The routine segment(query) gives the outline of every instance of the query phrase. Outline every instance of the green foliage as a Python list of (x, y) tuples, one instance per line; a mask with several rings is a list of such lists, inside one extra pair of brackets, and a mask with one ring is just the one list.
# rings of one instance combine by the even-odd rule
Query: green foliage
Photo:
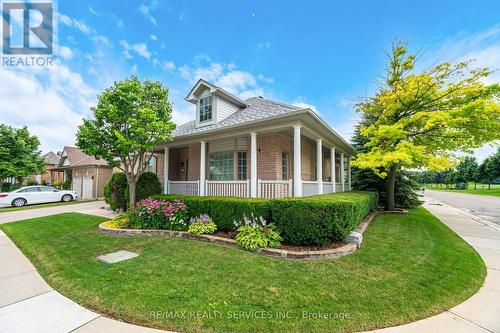
[(62, 189), (65, 190), (71, 190), (72, 184), (72, 183), (71, 179), (69, 179), (65, 181), (62, 185)]
[(5, 179), (9, 177), (13, 177), (20, 181), (31, 175), (45, 172), (45, 166), (44, 159), (41, 157), (39, 148), (40, 142), (36, 136), (30, 134), (26, 127), (17, 129), (0, 123), (0, 179)]
[(170, 195), (160, 195), (152, 197), (169, 200), (180, 199), (184, 201), (188, 207), (189, 217), (196, 217), (207, 213), (217, 224), (218, 230), (227, 231), (234, 231), (235, 227), (233, 221), (242, 219), (246, 215), (254, 214), (256, 216), (261, 216), (268, 221), (271, 217), (271, 211), (270, 200), (266, 199), (250, 199), (231, 197), (212, 197), (208, 196), (204, 197), (194, 196)]
[[(136, 192), (136, 201), (141, 201), (139, 200), (145, 199), (154, 195), (162, 194), (162, 185), (159, 180), (158, 176), (154, 173), (150, 172), (145, 172), (140, 175), (137, 183)], [(129, 201), (130, 194), (127, 186), (126, 193), (126, 200)]]
[(7, 182), (3, 182), (1, 185), (0, 193), (1, 192), (10, 192), (11, 190), (11, 183)]
[(62, 185), (62, 181), (58, 180), (54, 181), (52, 185), (56, 188), (61, 189)]
[(33, 179), (30, 178), (26, 180), (26, 185), (29, 186), (37, 185), (37, 182)]
[(334, 242), (343, 240), (346, 235), (355, 228), (368, 213), (375, 210), (378, 204), (378, 195), (374, 192), (356, 192), (352, 193), (346, 193), (341, 196), (334, 194), (330, 194), (305, 198), (294, 198), (274, 200), (272, 203), (272, 221), (282, 234), (285, 242), (294, 245), (317, 245), (322, 246)]
[(136, 184), (140, 175), (146, 170), (150, 159), (152, 155), (151, 150), (160, 142), (166, 142), (171, 140), (171, 134), (176, 125), (171, 121), (172, 106), (168, 97), (168, 89), (160, 83), (147, 80), (142, 82), (135, 76), (128, 79), (116, 83), (111, 87), (106, 89), (98, 98), (98, 106), (90, 108), (94, 115), (93, 119), (84, 119), (83, 124), (79, 126), (77, 136), (77, 146), (87, 154), (95, 157), (105, 159), (109, 165), (121, 168), (126, 175), (131, 195), (129, 205), (134, 210)]
[(237, 244), (246, 249), (253, 251), (259, 248), (263, 248), (270, 247), (275, 248), (280, 246), (282, 239), (279, 233), (275, 230), (275, 226), (273, 224), (269, 224), (261, 217), (258, 218), (251, 214), (249, 219), (245, 215), (242, 221), (235, 221), (235, 225), (238, 225), (236, 240)]
[(196, 234), (212, 234), (217, 230), (217, 226), (216, 225), (212, 220), (209, 215), (205, 214), (197, 217), (191, 218), (189, 222), (189, 227), (188, 229), (189, 233)]
[(195, 217), (204, 214), (209, 214), (216, 223), (219, 230), (233, 231), (239, 227), (233, 222), (243, 220), (245, 216), (258, 216), (269, 222), (274, 224), (288, 244), (297, 245), (323, 245), (343, 239), (346, 234), (354, 229), (369, 212), (376, 209), (378, 201), (378, 195), (374, 192), (346, 192), (311, 197), (278, 199), (259, 199), (224, 197), (206, 197), (171, 195), (164, 195), (154, 196), (154, 198), (169, 200), (180, 199), (186, 203), (190, 217)]
[(125, 192), (127, 188), (127, 181), (126, 177), (124, 173), (118, 172), (120, 173), (113, 173), (109, 180), (104, 187), (104, 192), (105, 202), (110, 205), (111, 209), (115, 211), (119, 210), (124, 211), (127, 209), (127, 201)]
[(442, 63), (420, 73), (415, 70), (416, 55), (408, 54), (406, 45), (398, 42), (388, 55), (387, 76), (374, 96), (358, 104), (357, 109), (362, 115), (362, 120), (371, 120), (361, 124), (360, 133), (368, 139), (365, 145), (367, 151), (358, 154), (351, 165), (365, 169), (370, 169), (383, 178), (388, 177), (388, 201), (386, 207), (392, 210), (394, 206), (394, 188), (396, 172), (401, 169), (424, 168), (431, 170), (443, 170), (452, 166), (455, 160), (453, 151), (465, 151), (481, 146), (485, 143), (500, 139), (500, 105), (497, 100), (500, 96), (500, 84), (484, 85), (484, 81), (492, 72), (488, 69), (470, 69), (471, 61), (456, 64)]
[(116, 216), (116, 217), (109, 221), (105, 222), (105, 226), (110, 228), (121, 229), (125, 229), (130, 227), (131, 226), (131, 222), (130, 217), (127, 213), (121, 213)]
[(187, 230), (187, 214), (186, 205), (180, 200), (176, 200), (170, 201), (147, 198), (138, 202), (136, 210), (131, 213), (131, 224), (138, 229), (159, 229), (183, 231)]
[(42, 179), (41, 184), (42, 185), (46, 186), (48, 183), (46, 179)]

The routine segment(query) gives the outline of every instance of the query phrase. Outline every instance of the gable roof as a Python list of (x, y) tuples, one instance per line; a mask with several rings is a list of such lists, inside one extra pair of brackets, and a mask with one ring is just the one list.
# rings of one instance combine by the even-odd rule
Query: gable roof
[(56, 154), (53, 152), (51, 151), (43, 155), (42, 154), (42, 158), (44, 159), (46, 165), (58, 165), (59, 163), (60, 157)]
[[(65, 146), (61, 155), (59, 162), (59, 167), (66, 166), (72, 167), (90, 165), (95, 165), (106, 166), (109, 164), (103, 159), (98, 160), (93, 157), (86, 154), (77, 147), (73, 147)], [(66, 159), (69, 163), (66, 165), (63, 164)]]
[(208, 82), (200, 78), (185, 98), (186, 101), (196, 104), (197, 99), (196, 99), (195, 95), (201, 86), (203, 86), (209, 89), (211, 93), (217, 96), (220, 96), (228, 100), (234, 104), (240, 107), (245, 107), (247, 106), (245, 102), (236, 96), (227, 91)]
[(176, 137), (204, 132), (205, 131), (227, 127), (242, 124), (253, 121), (262, 120), (280, 115), (289, 114), (306, 110), (303, 108), (278, 102), (258, 97), (253, 97), (243, 101), (247, 106), (243, 108), (217, 123), (201, 127), (196, 127), (196, 121), (194, 120), (179, 126), (173, 131), (173, 137)]

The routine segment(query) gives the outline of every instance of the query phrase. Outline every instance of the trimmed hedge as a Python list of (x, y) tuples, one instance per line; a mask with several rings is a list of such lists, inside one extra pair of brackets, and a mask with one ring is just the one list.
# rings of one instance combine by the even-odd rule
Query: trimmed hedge
[(208, 214), (218, 226), (218, 230), (231, 231), (235, 229), (233, 221), (242, 219), (243, 215), (249, 216), (252, 212), (255, 216), (263, 216), (269, 223), (274, 223), (281, 234), (285, 243), (293, 245), (325, 245), (336, 241), (340, 241), (361, 222), (366, 215), (377, 208), (378, 200), (378, 194), (374, 192), (344, 192), (339, 193), (300, 198), (273, 199), (256, 199), (225, 197), (205, 197), (174, 195), (158, 195), (153, 198), (169, 200), (180, 199), (187, 205), (189, 217), (193, 217), (203, 214)]
[(126, 177), (124, 173), (120, 172), (115, 172), (117, 173), (113, 173), (109, 180), (104, 187), (104, 192), (105, 202), (110, 205), (111, 209), (115, 211), (117, 210), (121, 210), (125, 211), (127, 207), (127, 201), (126, 197), (125, 192), (128, 186)]

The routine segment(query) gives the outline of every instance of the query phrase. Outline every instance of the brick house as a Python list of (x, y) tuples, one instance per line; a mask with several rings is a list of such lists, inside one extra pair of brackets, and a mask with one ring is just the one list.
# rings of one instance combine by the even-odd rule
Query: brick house
[(53, 174), (51, 170), (57, 167), (59, 162), (60, 156), (51, 151), (41, 156), (44, 160), (45, 164), (45, 174), (39, 174), (33, 175), (29, 178), (33, 180), (38, 184), (40, 184), (44, 181), (52, 185), (55, 181), (61, 180), (59, 178), (57, 173)]
[(179, 194), (277, 198), (291, 196), (297, 197), (350, 190), (350, 173), (349, 158), (355, 154), (355, 150), (312, 110), (265, 99), (261, 97), (254, 97), (243, 100), (220, 88), (200, 78), (184, 100), (196, 105), (196, 119), (177, 127), (173, 134), (173, 142), (159, 144), (156, 149), (157, 156), (156, 165), (160, 167), (159, 154), (163, 153), (162, 175), (165, 193)]
[(52, 179), (59, 179), (62, 181), (71, 180), (72, 184), (72, 190), (77, 192), (80, 198), (85, 199), (96, 199), (104, 197), (104, 186), (109, 180), (113, 172), (113, 168), (107, 164), (106, 160), (98, 160), (91, 156), (85, 154), (78, 148), (65, 146), (59, 157), (57, 166), (50, 170)]

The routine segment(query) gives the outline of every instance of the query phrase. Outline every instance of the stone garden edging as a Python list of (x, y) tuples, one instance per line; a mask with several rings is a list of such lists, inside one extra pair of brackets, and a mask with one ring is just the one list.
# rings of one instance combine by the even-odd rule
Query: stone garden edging
[[(204, 234), (198, 235), (183, 231), (164, 230), (142, 229), (118, 229), (106, 227), (103, 222), (98, 227), (98, 232), (104, 235), (115, 236), (164, 236), (191, 239), (213, 243), (225, 244), (233, 246), (237, 246), (236, 241), (233, 239)], [(338, 248), (321, 250), (295, 251), (283, 249), (269, 248), (262, 248), (255, 251), (257, 253), (268, 256), (277, 258), (305, 260), (338, 258), (353, 253), (361, 247), (362, 237), (359, 244), (353, 243), (349, 243)], [(380, 214), (405, 214), (405, 212), (398, 211), (392, 212), (383, 212), (377, 211), (369, 214), (363, 219), (354, 231), (362, 235), (374, 217)]]

